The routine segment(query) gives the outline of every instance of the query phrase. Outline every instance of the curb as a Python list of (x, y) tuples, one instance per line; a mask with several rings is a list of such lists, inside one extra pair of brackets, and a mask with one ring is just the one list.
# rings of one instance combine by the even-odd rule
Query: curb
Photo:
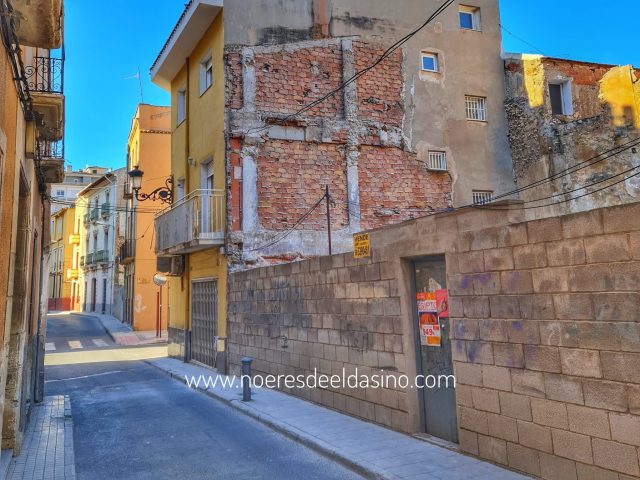
[(117, 343), (116, 339), (113, 334), (107, 327), (103, 321), (100, 315), (98, 315), (91, 313), (83, 312), (83, 315), (91, 316), (91, 317), (95, 318), (99, 321), (101, 325), (104, 330), (114, 343), (118, 344)]
[[(388, 472), (378, 469), (371, 465), (357, 462), (341, 453), (332, 446), (323, 441), (269, 415), (254, 410), (247, 404), (238, 399), (228, 399), (211, 390), (193, 389), (223, 403), (248, 416), (260, 422), (268, 427), (342, 465), (368, 479), (377, 480), (392, 478)], [(173, 379), (186, 385), (185, 377), (171, 370), (167, 370), (149, 360), (144, 362), (163, 372)]]

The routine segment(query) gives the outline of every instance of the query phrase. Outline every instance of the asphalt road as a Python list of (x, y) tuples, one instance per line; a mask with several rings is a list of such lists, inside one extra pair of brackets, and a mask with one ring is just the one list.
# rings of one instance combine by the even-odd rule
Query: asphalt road
[[(70, 395), (74, 425), (74, 439), (77, 475), (80, 480), (95, 479), (234, 479), (351, 479), (360, 477), (349, 470), (277, 433), (221, 403), (183, 385), (141, 360), (123, 361), (95, 361), (96, 349), (102, 349), (101, 355), (120, 350), (105, 333), (97, 319), (80, 315), (51, 315), (48, 321), (46, 341), (56, 347), (47, 354), (51, 358), (75, 359), (65, 364), (46, 367), (46, 395)], [(108, 345), (99, 348), (93, 340), (100, 340)]]

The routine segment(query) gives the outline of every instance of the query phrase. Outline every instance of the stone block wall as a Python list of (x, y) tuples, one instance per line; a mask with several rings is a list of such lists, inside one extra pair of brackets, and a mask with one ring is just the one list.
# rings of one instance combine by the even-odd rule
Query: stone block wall
[[(354, 260), (350, 253), (231, 274), (229, 285), (229, 359), (232, 373), (239, 373), (240, 359), (245, 356), (253, 357), (253, 374), (298, 375), (312, 373), (316, 368), (319, 373), (331, 375), (354, 374), (370, 375), (382, 369), (390, 373), (405, 372), (405, 354), (403, 345), (400, 300), (395, 281), (395, 271), (386, 263)], [(283, 389), (290, 393), (302, 396), (315, 402), (403, 431), (407, 430), (406, 392), (396, 389)]]
[(451, 309), (456, 319), (453, 326), (455, 367), (458, 382), (457, 395), (461, 448), (468, 452), (543, 478), (632, 478), (639, 478), (640, 413), (640, 224), (633, 220), (640, 212), (640, 204), (630, 205), (462, 234), (457, 255), (459, 273), (450, 277)]
[[(445, 254), (452, 326), (452, 355), (457, 382), (456, 397), (460, 448), (466, 452), (545, 479), (640, 478), (640, 222), (640, 203), (522, 223), (523, 212), (514, 204), (423, 218), (371, 231), (372, 257), (356, 261), (350, 253), (230, 274), (229, 287), (229, 359), (232, 372), (238, 373), (241, 356), (250, 355), (257, 374), (339, 373), (343, 368), (369, 375), (382, 369), (391, 373), (417, 374), (411, 268), (412, 259), (435, 254)], [(411, 434), (422, 430), (418, 394), (415, 389), (296, 389), (289, 392), (319, 403)]]

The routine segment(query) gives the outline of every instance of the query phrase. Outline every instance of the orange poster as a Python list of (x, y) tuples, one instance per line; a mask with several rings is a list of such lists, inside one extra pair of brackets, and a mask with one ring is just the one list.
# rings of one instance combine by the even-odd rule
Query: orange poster
[(417, 293), (417, 304), (419, 320), (419, 328), (421, 345), (430, 346), (441, 346), (441, 338), (437, 307), (437, 300), (435, 291), (426, 293)]

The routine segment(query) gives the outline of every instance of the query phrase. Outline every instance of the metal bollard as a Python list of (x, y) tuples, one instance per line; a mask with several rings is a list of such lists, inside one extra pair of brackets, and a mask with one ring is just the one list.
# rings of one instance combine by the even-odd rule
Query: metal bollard
[(251, 389), (250, 385), (251, 371), (252, 358), (248, 357), (243, 357), (241, 361), (242, 365), (241, 369), (242, 373), (242, 389), (243, 387), (242, 401), (246, 402), (251, 401)]

